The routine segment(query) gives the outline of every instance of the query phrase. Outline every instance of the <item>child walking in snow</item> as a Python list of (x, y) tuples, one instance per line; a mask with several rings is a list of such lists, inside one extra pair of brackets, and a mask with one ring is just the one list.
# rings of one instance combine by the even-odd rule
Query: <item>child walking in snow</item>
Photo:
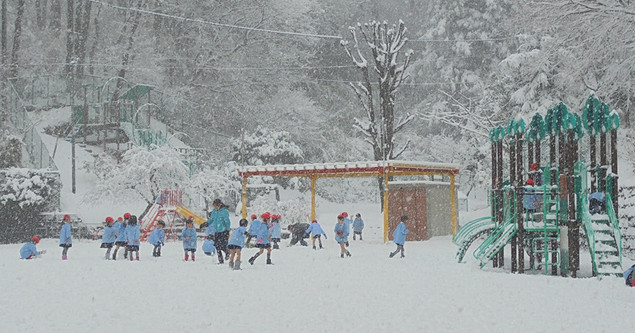
[[(235, 229), (232, 233), (228, 242), (228, 249), (230, 252), (229, 265), (230, 269), (240, 270), (241, 260), (241, 252), (244, 245), (244, 237), (247, 232), (248, 221), (245, 219), (241, 219), (239, 223), (239, 228)], [(236, 256), (236, 262), (233, 261)]]
[(25, 243), (21, 249), (20, 250), (20, 255), (21, 259), (33, 259), (40, 256), (41, 255), (46, 253), (46, 250), (39, 251), (38, 252), (36, 248), (36, 244), (38, 244), (40, 240), (38, 236), (33, 236), (30, 242)]
[(105, 259), (108, 260), (110, 259), (110, 253), (114, 243), (116, 239), (116, 231), (113, 225), (114, 220), (111, 216), (105, 218), (106, 225), (104, 229), (104, 233), (102, 237), (102, 242), (100, 248), (106, 248), (107, 250), (105, 254)]
[[(342, 217), (343, 215), (344, 219), (345, 232), (347, 236), (350, 235), (350, 229), (352, 222), (352, 221), (349, 217), (348, 213), (346, 212), (342, 212), (341, 215)], [(349, 245), (348, 238), (346, 242), (346, 247), (350, 246)]]
[(157, 226), (151, 233), (147, 241), (154, 246), (153, 251), (153, 257), (161, 257), (161, 248), (164, 244), (164, 240), (165, 234), (164, 230), (165, 226), (165, 222), (161, 220), (157, 222)]
[(130, 217), (130, 213), (125, 213), (123, 219), (119, 218), (117, 222), (112, 226), (116, 231), (115, 249), (113, 253), (112, 260), (116, 260), (118, 249), (123, 246), (125, 250), (124, 251), (124, 258), (127, 258), (127, 239), (126, 232), (127, 222)]
[(251, 223), (249, 226), (249, 228), (247, 234), (246, 247), (251, 247), (251, 240), (254, 236), (255, 238), (254, 227), (254, 222), (259, 221), (257, 220), (257, 216), (256, 214), (252, 214), (251, 217)]
[(137, 222), (137, 218), (135, 215), (131, 215), (127, 224), (126, 231), (127, 247), (126, 247), (130, 261), (134, 260), (133, 259), (133, 253), (137, 252), (135, 258), (138, 262), (139, 258), (140, 234), (140, 230)]
[(335, 237), (336, 242), (340, 245), (341, 253), (341, 258), (344, 258), (345, 255), (350, 257), (351, 255), (349, 251), (345, 247), (348, 242), (348, 228), (344, 221), (345, 217), (341, 213), (338, 217), (338, 221), (335, 226), (334, 231), (336, 236)]
[(269, 226), (269, 231), (271, 239), (273, 243), (273, 249), (279, 249), (279, 247), (278, 243), (280, 242), (281, 238), (281, 227), (279, 221), (281, 217), (282, 216), (274, 214), (272, 217), (272, 220)]
[(183, 241), (183, 246), (185, 253), (184, 260), (187, 261), (189, 260), (189, 256), (188, 252), (191, 252), (191, 258), (194, 263), (195, 259), (195, 254), (197, 247), (197, 235), (196, 230), (193, 225), (194, 224), (192, 219), (188, 219), (186, 222), (186, 227), (183, 231), (181, 237)]
[(401, 222), (397, 226), (393, 232), (393, 240), (397, 247), (395, 251), (390, 253), (389, 258), (393, 257), (399, 252), (401, 252), (401, 258), (405, 258), (404, 251), (404, 245), (406, 238), (406, 236), (409, 232), (405, 225), (405, 221), (408, 220), (408, 216), (404, 215), (401, 218)]
[(316, 239), (318, 240), (319, 244), (319, 248), (322, 249), (323, 248), (321, 238), (323, 235), (326, 240), (327, 238), (326, 234), (320, 224), (314, 219), (311, 224), (304, 233), (307, 235), (312, 232), (312, 241), (313, 249), (316, 250), (316, 244), (315, 246)]
[(359, 235), (359, 239), (362, 240), (362, 231), (364, 227), (364, 222), (361, 217), (361, 213), (357, 213), (353, 222), (353, 240), (356, 240), (356, 235)]
[(63, 224), (60, 231), (60, 244), (59, 246), (63, 248), (62, 255), (62, 260), (67, 260), (67, 256), (68, 250), (72, 245), (71, 223), (71, 219), (70, 215), (64, 215), (63, 220)]
[(254, 235), (257, 239), (256, 243), (256, 247), (259, 248), (259, 252), (258, 252), (247, 261), (253, 266), (255, 260), (263, 253), (266, 248), (267, 252), (267, 259), (266, 264), (272, 264), (271, 257), (271, 249), (270, 238), (268, 228), (268, 224), (271, 217), (270, 212), (266, 212), (261, 215), (262, 222), (256, 220), (252, 222), (253, 229), (254, 231)]

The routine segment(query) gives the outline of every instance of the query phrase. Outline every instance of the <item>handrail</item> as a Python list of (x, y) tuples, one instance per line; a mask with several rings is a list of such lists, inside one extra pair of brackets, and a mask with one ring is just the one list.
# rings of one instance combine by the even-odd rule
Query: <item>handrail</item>
[[(580, 208), (580, 216), (585, 228), (586, 234), (590, 252), (593, 272), (597, 272), (596, 253), (595, 247), (596, 241), (595, 233), (593, 229), (590, 214), (588, 208), (588, 204), (582, 204)], [(581, 202), (588, 203), (588, 196), (587, 191), (581, 191)]]
[(481, 260), (484, 253), (486, 253), (488, 248), (502, 236), (504, 230), (511, 224), (515, 224), (515, 215), (510, 216), (505, 222), (501, 224), (484, 240), (474, 252), (473, 254), (476, 259)]
[(491, 216), (486, 216), (471, 221), (467, 223), (459, 229), (455, 235), (452, 240), (455, 244), (460, 245), (456, 242), (461, 243), (475, 230), (485, 225), (489, 225), (493, 224)]
[(612, 197), (610, 193), (606, 193), (605, 199), (605, 203), (608, 216), (610, 221), (613, 228), (613, 235), (617, 243), (618, 247), (618, 254), (620, 261), (620, 266), (622, 263), (622, 236), (620, 228), (618, 219), (615, 212), (612, 201)]

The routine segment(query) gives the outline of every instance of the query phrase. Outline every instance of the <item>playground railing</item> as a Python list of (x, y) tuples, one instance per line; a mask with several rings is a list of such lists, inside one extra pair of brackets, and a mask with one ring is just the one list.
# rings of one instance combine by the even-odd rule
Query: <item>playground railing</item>
[(485, 217), (482, 217), (471, 221), (467, 223), (458, 230), (456, 234), (453, 238), (453, 242), (458, 245), (459, 245), (468, 238), (472, 235), (475, 230), (479, 230), (487, 225), (492, 225), (492, 219), (489, 215)]
[[(595, 233), (593, 231), (592, 223), (590, 215), (588, 208), (588, 205), (581, 205), (580, 214), (581, 219), (586, 231), (587, 240), (589, 247), (590, 255), (591, 253), (592, 268), (595, 273), (597, 271), (596, 256), (596, 251), (595, 247), (596, 241)], [(581, 194), (581, 202), (588, 202), (587, 194), (585, 190)]]
[(613, 228), (613, 235), (617, 243), (618, 247), (618, 252), (620, 260), (620, 264), (622, 264), (622, 236), (618, 218), (617, 217), (613, 206), (611, 194), (607, 191), (605, 199), (605, 203), (608, 216), (610, 221)]
[[(474, 252), (473, 254), (476, 259), (483, 261), (484, 257), (488, 255), (492, 246), (496, 246), (505, 232), (511, 224), (515, 224), (516, 217), (517, 216), (513, 215), (508, 217), (505, 222), (500, 224), (479, 246)], [(514, 229), (516, 228), (514, 225)]]

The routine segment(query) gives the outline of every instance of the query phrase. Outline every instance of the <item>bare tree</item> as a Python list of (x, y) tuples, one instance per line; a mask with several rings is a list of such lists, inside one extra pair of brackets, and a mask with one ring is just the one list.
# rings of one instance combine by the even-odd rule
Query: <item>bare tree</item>
[(13, 44), (12, 49), (10, 70), (9, 77), (17, 77), (18, 73), (18, 54), (20, 50), (20, 40), (22, 32), (22, 21), (24, 16), (25, 0), (19, 0), (18, 2), (16, 18), (14, 28)]
[[(361, 104), (366, 116), (364, 119), (354, 118), (354, 127), (364, 135), (368, 143), (372, 146), (374, 159), (380, 161), (397, 159), (407, 148), (410, 143), (409, 139), (400, 149), (396, 149), (394, 135), (403, 129), (415, 116), (408, 113), (396, 119), (395, 114), (395, 103), (396, 95), (401, 84), (408, 77), (405, 72), (409, 65), (413, 51), (409, 50), (404, 53), (405, 59), (399, 64), (397, 59), (408, 39), (405, 35), (407, 30), (403, 21), (399, 21), (398, 25), (390, 27), (385, 23), (373, 22), (362, 25), (358, 23), (357, 27), (349, 27), (353, 40), (352, 48), (347, 40), (340, 42), (362, 76), (362, 81), (356, 84), (350, 84)], [(366, 49), (359, 44), (358, 31), (366, 44)], [(385, 192), (383, 181), (379, 180), (380, 194)], [(376, 85), (377, 92), (373, 91)], [(371, 59), (370, 64), (367, 58)], [(375, 103), (378, 98), (378, 104)]]

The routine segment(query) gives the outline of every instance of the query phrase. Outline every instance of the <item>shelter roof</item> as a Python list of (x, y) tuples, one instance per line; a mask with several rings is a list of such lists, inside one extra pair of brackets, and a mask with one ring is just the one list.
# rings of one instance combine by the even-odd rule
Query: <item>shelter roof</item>
[(280, 165), (245, 166), (238, 169), (240, 177), (261, 176), (308, 177), (313, 175), (323, 177), (359, 177), (380, 176), (386, 174), (390, 176), (407, 175), (442, 174), (458, 174), (459, 170), (458, 166), (454, 164), (424, 162), (416, 161), (404, 161), (393, 160), (389, 161), (348, 162)]

